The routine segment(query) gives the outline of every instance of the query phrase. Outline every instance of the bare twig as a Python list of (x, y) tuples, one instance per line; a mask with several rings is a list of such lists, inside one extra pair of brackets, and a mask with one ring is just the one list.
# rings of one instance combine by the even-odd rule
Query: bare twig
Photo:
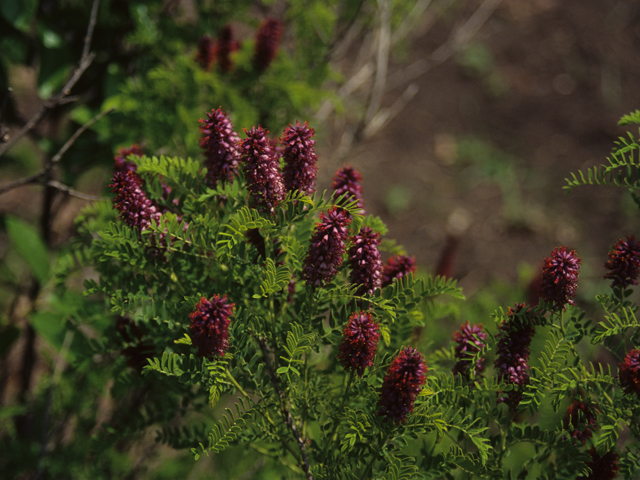
[(46, 100), (38, 112), (14, 135), (9, 138), (4, 144), (0, 146), (0, 156), (7, 152), (16, 142), (36, 126), (48, 111), (56, 107), (76, 100), (78, 97), (70, 97), (71, 90), (93, 61), (95, 54), (89, 52), (90, 45), (96, 21), (98, 7), (100, 0), (94, 0), (90, 20), (84, 42), (82, 55), (77, 67), (74, 71), (71, 77), (59, 92)]
[(376, 74), (370, 101), (368, 109), (365, 118), (365, 124), (370, 122), (379, 110), (385, 90), (391, 41), (390, 10), (388, 0), (378, 0), (380, 11), (380, 24), (377, 35), (377, 45)]
[(269, 354), (266, 342), (264, 339), (259, 337), (257, 340), (260, 346), (272, 383), (277, 394), (280, 399), (282, 405), (282, 409), (285, 417), (285, 422), (290, 429), (299, 448), (302, 456), (303, 464), (301, 466), (306, 475), (308, 480), (313, 480), (313, 476), (310, 472), (310, 467), (306, 451), (305, 440), (303, 436), (298, 431), (298, 429), (289, 410), (286, 405), (286, 401), (282, 392), (279, 387), (279, 381), (274, 371), (269, 358)]
[(102, 199), (101, 197), (92, 195), (85, 194), (81, 192), (75, 190), (57, 181), (52, 180), (48, 182), (47, 181), (46, 185), (56, 189), (73, 197), (88, 201), (98, 201)]

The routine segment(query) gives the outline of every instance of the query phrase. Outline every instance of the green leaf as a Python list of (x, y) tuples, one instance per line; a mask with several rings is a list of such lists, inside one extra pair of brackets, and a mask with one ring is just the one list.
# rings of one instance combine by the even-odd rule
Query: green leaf
[(45, 283), (49, 275), (49, 258), (46, 246), (35, 227), (16, 217), (11, 216), (7, 216), (5, 220), (7, 231), (13, 245), (17, 252), (25, 261), (29, 266), (36, 279), (41, 283)]
[(31, 22), (37, 12), (38, 4), (38, 0), (2, 0), (0, 3), (0, 14), (12, 25), (17, 29), (26, 32), (30, 29)]

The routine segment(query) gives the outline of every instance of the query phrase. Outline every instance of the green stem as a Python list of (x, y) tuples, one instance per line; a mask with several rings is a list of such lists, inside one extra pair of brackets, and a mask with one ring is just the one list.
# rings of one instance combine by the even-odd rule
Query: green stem
[(336, 412), (336, 417), (334, 425), (331, 433), (328, 437), (327, 446), (327, 450), (323, 453), (322, 458), (326, 461), (326, 457), (329, 453), (329, 447), (333, 445), (336, 439), (335, 437), (339, 426), (341, 422), (343, 410), (354, 379), (352, 372), (349, 372), (345, 382), (343, 385), (342, 394), (342, 400), (339, 408)]
[(362, 477), (361, 476), (362, 480), (370, 480), (373, 469), (376, 459), (376, 453), (381, 450), (386, 444), (390, 435), (388, 433), (383, 439), (379, 447), (375, 450), (371, 460), (367, 466)]

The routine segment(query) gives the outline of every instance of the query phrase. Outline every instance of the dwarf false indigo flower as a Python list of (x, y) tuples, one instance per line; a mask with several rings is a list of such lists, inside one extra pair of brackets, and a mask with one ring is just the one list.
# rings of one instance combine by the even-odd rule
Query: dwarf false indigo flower
[(229, 330), (230, 317), (233, 313), (233, 308), (235, 304), (229, 302), (226, 296), (213, 295), (210, 301), (202, 297), (195, 307), (194, 311), (190, 313), (189, 317), (191, 321), (190, 327), (192, 340), (192, 344), (197, 347), (199, 356), (204, 357), (223, 356), (228, 348)]
[(343, 209), (334, 207), (325, 214), (321, 214), (320, 223), (317, 223), (311, 238), (310, 245), (304, 263), (302, 274), (302, 278), (313, 289), (323, 286), (334, 278), (342, 264), (346, 241), (348, 234), (347, 227), (351, 221)]
[(216, 48), (212, 39), (207, 35), (203, 35), (198, 42), (198, 47), (195, 60), (200, 64), (203, 69), (207, 71), (210, 70), (215, 59), (216, 52)]
[(112, 184), (109, 185), (116, 195), (112, 200), (114, 206), (119, 213), (122, 220), (129, 226), (133, 228), (137, 228), (141, 231), (146, 230), (151, 224), (153, 220), (158, 221), (161, 215), (158, 206), (151, 200), (147, 196), (141, 187), (143, 182), (137, 173), (130, 171), (117, 171), (112, 178)]
[(231, 26), (227, 25), (221, 31), (217, 39), (216, 49), (218, 61), (218, 66), (221, 72), (225, 73), (230, 71), (233, 67), (233, 63), (230, 57), (231, 53), (239, 49), (239, 43), (233, 40), (233, 31)]
[(278, 49), (283, 31), (283, 25), (279, 20), (271, 18), (264, 21), (257, 32), (255, 39), (255, 46), (254, 65), (257, 71), (264, 71), (271, 63), (275, 57)]
[(640, 350), (634, 349), (629, 352), (625, 357), (624, 361), (619, 364), (619, 381), (621, 386), (628, 395), (634, 393), (640, 397)]
[(481, 324), (473, 325), (466, 321), (453, 335), (453, 340), (455, 343), (455, 357), (457, 361), (453, 368), (454, 375), (463, 377), (468, 382), (471, 377), (473, 359), (476, 359), (473, 368), (473, 376), (480, 376), (484, 369), (485, 356), (477, 356), (486, 345), (486, 334)]
[(422, 356), (415, 348), (407, 347), (402, 350), (389, 367), (384, 378), (378, 403), (378, 415), (384, 416), (386, 420), (392, 420), (396, 423), (400, 422), (404, 423), (408, 414), (413, 410), (415, 400), (426, 382), (427, 366)]
[(598, 454), (595, 447), (591, 447), (588, 453), (591, 457), (591, 461), (586, 462), (586, 466), (590, 468), (592, 473), (587, 477), (581, 476), (576, 478), (583, 478), (587, 480), (613, 480), (617, 475), (620, 468), (617, 464), (619, 457), (617, 453), (613, 450), (611, 450), (602, 456)]
[(244, 165), (243, 169), (248, 190), (252, 196), (254, 203), (258, 209), (274, 213), (275, 206), (284, 198), (284, 187), (278, 160), (266, 135), (267, 131), (261, 127), (253, 127), (250, 131), (244, 130), (247, 136), (240, 144)]
[(355, 201), (357, 206), (360, 210), (361, 215), (365, 214), (364, 206), (362, 198), (362, 188), (360, 184), (362, 178), (359, 172), (351, 166), (345, 166), (338, 170), (333, 177), (332, 187), (335, 192), (335, 199), (345, 195), (340, 204), (342, 205), (346, 205)]
[(528, 362), (530, 352), (529, 348), (534, 332), (535, 317), (530, 307), (517, 302), (514, 307), (509, 309), (507, 318), (499, 326), (499, 332), (497, 336), (497, 356), (495, 363), (499, 382), (505, 382), (515, 385), (518, 389), (509, 391), (506, 396), (498, 398), (498, 403), (507, 403), (512, 410), (521, 402), (523, 388), (529, 384), (530, 379)]
[(124, 343), (130, 344), (120, 351), (126, 359), (128, 366), (140, 372), (147, 363), (147, 358), (153, 356), (154, 351), (154, 347), (152, 343), (146, 341), (142, 341), (143, 333), (140, 327), (130, 319), (126, 317), (119, 316), (116, 320), (116, 329)]
[(383, 267), (381, 285), (383, 288), (391, 284), (394, 280), (399, 279), (410, 273), (415, 273), (417, 269), (414, 258), (409, 256), (401, 255), (397, 255), (389, 258)]
[(640, 266), (640, 242), (636, 241), (634, 236), (626, 237), (626, 240), (619, 239), (613, 246), (613, 251), (608, 253), (609, 260), (605, 263), (605, 268), (610, 271), (605, 275), (605, 278), (613, 280), (611, 287), (613, 288), (618, 286), (624, 289), (630, 285), (637, 285)]
[(373, 365), (378, 342), (380, 336), (378, 324), (373, 321), (370, 313), (363, 311), (352, 313), (349, 319), (348, 323), (343, 332), (342, 342), (339, 348), (340, 352), (337, 356), (344, 368), (355, 372), (358, 376), (362, 376), (366, 368)]
[(283, 156), (285, 164), (283, 171), (284, 184), (287, 191), (291, 191), (298, 190), (308, 196), (312, 195), (315, 191), (315, 185), (317, 170), (317, 158), (314, 147), (316, 142), (312, 138), (315, 133), (314, 129), (309, 127), (306, 121), (303, 126), (296, 120), (296, 126), (290, 125), (286, 128), (280, 142), (284, 147)]
[(541, 296), (546, 302), (553, 303), (555, 309), (566, 309), (566, 305), (573, 305), (577, 286), (577, 281), (581, 260), (574, 250), (569, 250), (563, 246), (553, 250), (551, 257), (545, 257), (544, 262), (541, 284)]
[(598, 408), (589, 405), (580, 400), (575, 399), (568, 408), (563, 423), (563, 428), (570, 431), (572, 437), (584, 444), (586, 440), (591, 438), (593, 434), (593, 430), (597, 429), (597, 420), (595, 412)]
[(114, 157), (115, 165), (115, 171), (121, 171), (123, 172), (128, 171), (137, 172), (137, 165), (127, 160), (130, 155), (133, 155), (141, 158), (144, 154), (140, 146), (135, 144), (130, 147), (119, 149)]
[(381, 286), (381, 282), (382, 262), (380, 253), (377, 246), (380, 242), (378, 232), (374, 232), (370, 227), (362, 227), (358, 235), (355, 235), (352, 240), (352, 245), (348, 252), (349, 261), (351, 270), (350, 279), (351, 283), (360, 286), (355, 295), (371, 294)]
[(205, 157), (205, 165), (207, 169), (206, 182), (207, 186), (215, 188), (219, 181), (223, 183), (232, 181), (233, 177), (235, 176), (240, 158), (240, 152), (238, 144), (240, 140), (238, 136), (233, 129), (233, 125), (221, 108), (207, 113), (207, 120), (200, 119), (202, 137), (200, 141), (200, 146), (204, 149)]

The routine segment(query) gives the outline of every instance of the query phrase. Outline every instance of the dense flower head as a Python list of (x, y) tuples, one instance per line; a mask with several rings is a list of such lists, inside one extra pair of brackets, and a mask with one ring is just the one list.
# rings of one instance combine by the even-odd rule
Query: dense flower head
[(620, 468), (617, 463), (619, 459), (618, 455), (613, 449), (601, 456), (597, 452), (594, 446), (588, 452), (591, 457), (591, 461), (587, 462), (586, 466), (590, 468), (592, 473), (587, 477), (581, 476), (577, 478), (584, 478), (587, 480), (613, 480), (617, 475)]
[(140, 146), (135, 144), (130, 147), (126, 148), (119, 148), (114, 158), (115, 166), (115, 171), (130, 171), (137, 172), (137, 165), (127, 160), (130, 155), (133, 155), (141, 158), (144, 154)]
[(553, 304), (555, 309), (566, 309), (566, 305), (573, 305), (576, 292), (578, 275), (581, 261), (574, 250), (568, 250), (565, 246), (554, 249), (550, 257), (545, 257), (544, 262), (541, 284), (541, 296), (545, 301)]
[(386, 420), (392, 420), (396, 423), (405, 421), (407, 416), (413, 409), (415, 400), (426, 382), (427, 366), (422, 356), (415, 348), (405, 347), (393, 361), (387, 371), (382, 384), (378, 406), (378, 415), (384, 416)]
[(200, 119), (202, 137), (199, 145), (204, 149), (205, 157), (205, 165), (207, 169), (206, 182), (207, 186), (215, 188), (219, 182), (230, 182), (236, 174), (240, 157), (239, 143), (240, 139), (227, 116), (222, 109), (218, 107), (207, 114), (207, 120)]
[(255, 46), (254, 65), (257, 71), (264, 71), (271, 63), (275, 57), (278, 49), (283, 31), (283, 25), (278, 19), (269, 18), (264, 21), (257, 32), (255, 40)]
[(344, 166), (337, 171), (333, 177), (332, 186), (335, 192), (335, 199), (345, 195), (345, 196), (341, 203), (344, 205), (357, 201), (357, 206), (360, 210), (360, 214), (364, 215), (365, 213), (364, 205), (362, 197), (362, 188), (360, 184), (362, 178), (359, 172), (354, 168), (350, 166)]
[(343, 332), (343, 336), (337, 357), (346, 370), (354, 371), (358, 376), (362, 376), (366, 368), (373, 365), (378, 342), (380, 336), (378, 324), (373, 321), (370, 313), (363, 311), (352, 313), (349, 319), (348, 323)]
[(266, 136), (268, 132), (261, 127), (253, 127), (250, 131), (244, 130), (247, 136), (240, 144), (241, 153), (244, 164), (243, 168), (248, 190), (252, 196), (254, 203), (258, 209), (274, 213), (275, 206), (284, 198), (284, 186), (279, 167), (278, 159), (274, 154), (274, 150)]
[(374, 232), (371, 228), (365, 226), (361, 228), (359, 233), (352, 238), (352, 245), (348, 251), (349, 262), (351, 270), (350, 277), (351, 284), (359, 285), (356, 295), (373, 294), (375, 290), (381, 286), (381, 282), (382, 262), (380, 253), (377, 246), (380, 242), (378, 232)]
[(128, 366), (138, 371), (142, 371), (143, 367), (148, 364), (147, 358), (153, 356), (154, 350), (153, 343), (142, 341), (143, 333), (140, 327), (128, 317), (119, 316), (116, 320), (116, 330), (123, 342), (130, 345), (121, 350), (122, 355), (126, 358)]
[(597, 417), (596, 415), (597, 407), (592, 406), (576, 398), (568, 407), (563, 423), (563, 428), (570, 431), (572, 437), (584, 444), (586, 440), (591, 438), (595, 429), (597, 429)]
[(499, 326), (499, 332), (497, 336), (497, 355), (495, 363), (499, 381), (515, 385), (518, 389), (509, 391), (506, 396), (499, 397), (498, 403), (506, 402), (512, 409), (516, 407), (522, 399), (522, 390), (530, 382), (529, 367), (528, 363), (530, 352), (529, 347), (534, 334), (535, 317), (530, 307), (517, 302), (514, 307), (509, 309), (507, 318)]
[(618, 286), (624, 289), (630, 285), (638, 285), (637, 279), (639, 274), (640, 266), (640, 242), (636, 241), (634, 236), (626, 237), (626, 240), (619, 239), (613, 246), (613, 251), (608, 253), (609, 260), (605, 263), (605, 267), (608, 271), (604, 278), (613, 280), (611, 287), (613, 288)]
[(203, 297), (196, 305), (194, 310), (189, 316), (191, 321), (190, 326), (192, 343), (198, 350), (198, 355), (204, 357), (212, 357), (216, 355), (223, 356), (228, 348), (230, 318), (233, 313), (233, 308), (235, 304), (229, 302), (226, 296), (213, 295), (210, 301)]
[(133, 228), (137, 228), (142, 231), (147, 229), (151, 224), (152, 220), (158, 221), (161, 215), (158, 206), (151, 200), (147, 196), (141, 187), (143, 182), (137, 173), (130, 171), (117, 171), (112, 178), (112, 182), (109, 186), (116, 195), (112, 200), (114, 206), (119, 213), (122, 220), (128, 225)]
[(640, 350), (634, 349), (628, 352), (623, 361), (619, 365), (619, 383), (626, 393), (630, 394), (634, 393), (640, 397)]
[(219, 70), (225, 73), (230, 71), (233, 67), (233, 63), (231, 59), (231, 53), (239, 49), (239, 43), (233, 40), (233, 30), (231, 26), (227, 25), (221, 30), (217, 40), (216, 50)]
[(284, 184), (287, 191), (291, 191), (298, 190), (303, 193), (310, 196), (315, 192), (315, 185), (317, 170), (317, 157), (315, 151), (314, 129), (309, 127), (306, 121), (303, 126), (296, 120), (296, 126), (290, 125), (286, 128), (280, 142), (284, 147), (283, 156), (285, 164), (283, 171)]
[(351, 222), (345, 211), (340, 208), (333, 207), (325, 214), (321, 214), (320, 222), (316, 224), (310, 243), (309, 249), (305, 258), (302, 274), (302, 279), (314, 289), (323, 286), (334, 278), (343, 262), (342, 257), (346, 247), (345, 243), (348, 235), (347, 225)]
[(216, 47), (212, 38), (207, 35), (203, 35), (198, 42), (198, 46), (196, 56), (196, 62), (200, 64), (204, 70), (209, 71), (212, 66), (215, 59), (216, 53)]
[(383, 267), (381, 285), (383, 288), (391, 284), (394, 280), (399, 279), (410, 273), (415, 273), (417, 269), (415, 259), (412, 257), (404, 255), (396, 255), (387, 259), (387, 260)]
[[(455, 357), (457, 361), (453, 368), (454, 375), (464, 377), (468, 382), (471, 377), (473, 359), (486, 345), (486, 334), (481, 324), (471, 325), (467, 320), (453, 335), (453, 340), (455, 343)], [(485, 356), (480, 356), (476, 358), (473, 368), (473, 376), (480, 376), (484, 369)]]

